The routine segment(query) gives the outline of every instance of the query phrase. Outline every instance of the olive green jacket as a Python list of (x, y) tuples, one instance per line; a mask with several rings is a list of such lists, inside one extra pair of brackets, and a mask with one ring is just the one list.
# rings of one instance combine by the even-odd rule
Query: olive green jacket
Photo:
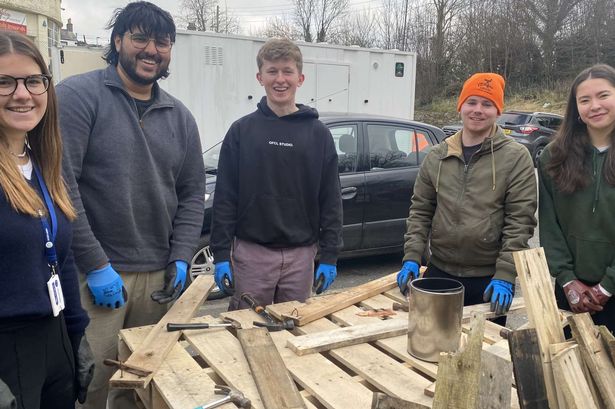
[(488, 276), (514, 283), (516, 274), (511, 252), (528, 248), (528, 241), (532, 236), (536, 225), (537, 191), (533, 162), (527, 149), (520, 144), (505, 136), (501, 128), (495, 126), (492, 134), (466, 164), (462, 152), (461, 131), (436, 146), (426, 157), (420, 169), (415, 185), (405, 234), (404, 261), (411, 260), (419, 263), (429, 239), (431, 254), (431, 262), (446, 273), (461, 277), (481, 277)]

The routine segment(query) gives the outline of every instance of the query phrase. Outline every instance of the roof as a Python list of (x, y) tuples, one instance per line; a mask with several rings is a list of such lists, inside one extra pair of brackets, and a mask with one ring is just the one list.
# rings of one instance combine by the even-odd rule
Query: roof
[(440, 128), (433, 125), (421, 122), (409, 120), (404, 118), (390, 117), (382, 115), (378, 115), (358, 113), (319, 112), (319, 119), (326, 123), (336, 121), (368, 121), (391, 122), (395, 122), (410, 125), (427, 127), (433, 129), (440, 130)]

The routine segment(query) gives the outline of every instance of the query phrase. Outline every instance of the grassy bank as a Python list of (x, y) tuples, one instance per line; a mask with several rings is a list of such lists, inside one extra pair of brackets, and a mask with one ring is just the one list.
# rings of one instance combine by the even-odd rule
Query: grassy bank
[[(505, 102), (505, 110), (515, 110), (537, 112), (546, 112), (557, 113), (563, 115), (565, 108), (568, 89), (561, 88), (553, 91), (531, 91), (519, 92), (506, 97)], [(415, 120), (441, 127), (448, 124), (459, 122), (459, 115), (456, 111), (456, 98), (443, 98), (434, 100), (431, 104), (415, 107)]]

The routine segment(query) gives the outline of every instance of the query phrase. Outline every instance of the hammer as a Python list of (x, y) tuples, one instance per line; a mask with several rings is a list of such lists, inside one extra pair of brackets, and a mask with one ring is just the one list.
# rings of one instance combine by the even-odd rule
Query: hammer
[(220, 406), (226, 403), (232, 402), (240, 408), (251, 409), (251, 401), (245, 397), (243, 393), (236, 389), (227, 386), (221, 385), (216, 385), (214, 390), (215, 394), (226, 395), (226, 396), (220, 399), (216, 400), (202, 406), (197, 407), (194, 409), (212, 409)]
[(254, 325), (268, 328), (271, 331), (278, 331), (286, 329), (290, 330), (294, 329), (294, 322), (292, 319), (288, 319), (281, 322), (273, 318), (266, 310), (263, 306), (259, 305), (257, 301), (248, 293), (243, 293), (240, 298), (249, 305), (251, 309), (261, 316), (266, 320), (266, 323), (261, 323), (253, 322)]

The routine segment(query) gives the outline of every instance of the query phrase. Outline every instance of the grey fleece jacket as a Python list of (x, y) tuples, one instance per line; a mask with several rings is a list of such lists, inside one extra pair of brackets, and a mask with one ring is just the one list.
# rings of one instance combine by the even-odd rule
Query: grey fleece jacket
[(130, 272), (159, 270), (175, 259), (189, 262), (198, 242), (203, 221), (205, 176), (198, 130), (194, 118), (183, 104), (154, 84), (154, 102), (139, 119), (135, 102), (124, 88), (115, 66), (68, 78), (58, 85), (59, 114), (64, 147), (63, 170), (78, 217), (74, 224), (73, 248), (76, 264), (83, 274), (110, 262), (116, 270)]

